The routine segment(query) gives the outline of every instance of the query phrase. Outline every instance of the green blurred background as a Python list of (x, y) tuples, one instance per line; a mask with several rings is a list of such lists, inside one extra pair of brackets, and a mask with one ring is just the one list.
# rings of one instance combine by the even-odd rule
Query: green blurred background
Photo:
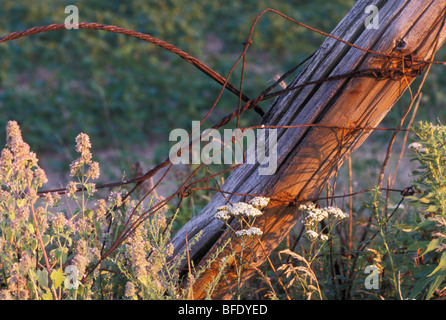
[[(8, 120), (17, 120), (21, 126), (24, 138), (38, 154), (49, 155), (51, 167), (62, 170), (74, 157), (74, 138), (80, 131), (89, 134), (95, 150), (119, 150), (121, 157), (113, 164), (121, 170), (140, 156), (134, 151), (154, 149), (155, 158), (163, 159), (167, 156), (168, 134), (172, 129), (181, 127), (189, 130), (191, 121), (201, 119), (216, 99), (220, 87), (196, 69), (175, 55), (146, 42), (125, 36), (101, 31), (83, 30), (65, 30), (36, 35), (0, 44), (0, 127), (4, 128)], [(299, 21), (327, 32), (331, 31), (354, 4), (355, 0), (314, 0), (310, 1), (266, 0), (224, 1), (202, 0), (160, 1), (156, 0), (106, 1), (29, 1), (3, 0), (0, 15), (0, 36), (36, 26), (65, 22), (65, 6), (72, 4), (78, 6), (80, 22), (95, 22), (114, 25), (149, 34), (172, 44), (196, 57), (221, 74), (226, 75), (240, 53), (254, 18), (265, 8), (273, 8)], [(268, 13), (257, 25), (253, 43), (248, 54), (244, 85), (245, 93), (252, 98), (272, 82), (274, 76), (285, 72), (317, 49), (323, 41), (323, 37), (300, 27), (278, 16)], [(442, 66), (434, 66), (426, 87), (423, 103), (417, 119), (433, 120), (444, 117), (445, 94), (442, 89), (446, 79)], [(237, 107), (237, 98), (226, 92), (207, 125), (211, 124)], [(407, 105), (407, 94), (386, 119), (383, 125), (394, 127)], [(242, 117), (241, 126), (259, 122), (258, 114), (249, 112)], [(231, 82), (236, 86), (239, 82), (241, 69), (237, 68)], [(436, 58), (446, 60), (444, 49)], [(4, 141), (4, 130), (1, 130), (0, 140)], [(262, 104), (265, 110), (270, 102)]]

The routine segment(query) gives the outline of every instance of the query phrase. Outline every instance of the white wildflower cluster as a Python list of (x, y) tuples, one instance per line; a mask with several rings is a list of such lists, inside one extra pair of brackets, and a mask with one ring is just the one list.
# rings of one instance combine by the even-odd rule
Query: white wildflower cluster
[[(238, 202), (231, 205), (230, 204), (217, 208), (217, 212), (214, 217), (222, 221), (226, 222), (232, 217), (239, 218), (241, 223), (244, 222), (248, 222), (248, 226), (252, 224), (256, 217), (260, 216), (263, 214), (261, 210), (269, 204), (269, 198), (261, 197), (255, 197), (246, 202)], [(235, 232), (237, 237), (259, 237), (263, 235), (263, 232), (259, 228), (255, 227), (251, 227), (247, 229), (242, 229)]]
[(307, 225), (311, 224), (315, 222), (319, 222), (325, 219), (330, 218), (335, 219), (333, 220), (340, 221), (346, 219), (348, 215), (338, 208), (329, 206), (322, 208), (316, 208), (315, 203), (310, 203), (307, 205), (300, 205), (299, 210), (303, 211), (306, 215), (304, 224)]
[(253, 218), (259, 216), (263, 214), (261, 210), (268, 204), (270, 198), (259, 197), (255, 197), (246, 203), (242, 202), (238, 202), (231, 205), (227, 205), (217, 208), (217, 212), (214, 217), (223, 221), (227, 221), (231, 216), (236, 217), (242, 217)]
[(307, 230), (306, 234), (310, 240), (316, 240), (319, 236), (319, 235), (316, 231), (312, 230)]
[(329, 216), (338, 221), (340, 221), (348, 218), (348, 215), (341, 210), (341, 209), (334, 207), (327, 207), (322, 210), (324, 210), (328, 212), (328, 216)]
[(247, 202), (250, 204), (255, 208), (259, 209), (260, 210), (264, 208), (268, 205), (270, 199), (265, 197), (255, 197), (251, 199)]
[(236, 232), (236, 236), (239, 237), (243, 238), (244, 237), (259, 237), (263, 235), (263, 233), (259, 228), (255, 227), (252, 227), (248, 229), (244, 229), (237, 231)]
[(305, 218), (303, 223), (306, 229), (306, 234), (308, 238), (312, 241), (319, 239), (326, 242), (329, 238), (327, 234), (323, 234), (320, 232), (318, 232), (318, 227), (320, 222), (328, 218), (330, 222), (329, 224), (333, 224), (346, 219), (348, 215), (338, 208), (329, 206), (322, 208), (316, 208), (316, 206), (313, 202), (308, 204), (299, 206), (299, 210), (305, 214)]
[(217, 209), (217, 213), (215, 214), (215, 218), (219, 220), (226, 221), (232, 216), (228, 210), (227, 211), (225, 206), (223, 206)]

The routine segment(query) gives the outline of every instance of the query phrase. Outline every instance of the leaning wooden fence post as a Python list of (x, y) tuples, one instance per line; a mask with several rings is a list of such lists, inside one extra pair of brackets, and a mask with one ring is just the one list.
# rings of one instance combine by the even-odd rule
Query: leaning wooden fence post
[[(190, 220), (172, 239), (176, 254), (186, 251), (186, 234), (189, 240), (201, 231), (200, 240), (188, 248), (188, 254), (198, 268), (205, 265), (208, 260), (232, 233), (224, 228), (224, 223), (214, 218), (217, 207), (227, 204), (226, 196), (231, 203), (249, 200), (232, 194), (255, 194), (279, 200), (268, 204), (261, 219), (256, 220), (256, 224), (263, 232), (261, 239), (252, 243), (252, 249), (243, 253), (254, 267), (260, 266), (288, 233), (299, 218), (299, 202), (318, 197), (326, 183), (352, 151), (359, 147), (373, 130), (352, 129), (376, 127), (412, 82), (428, 66), (421, 60), (431, 60), (436, 52), (445, 41), (446, 33), (444, 25), (446, 6), (446, 0), (359, 0), (331, 34), (368, 51), (359, 50), (329, 36), (305, 67), (287, 87), (292, 88), (315, 80), (313, 85), (300, 87), (276, 98), (264, 117), (264, 125), (271, 126), (318, 125), (277, 129), (277, 171), (272, 175), (259, 175), (260, 163), (245, 164), (235, 169), (221, 188), (227, 194), (218, 193), (197, 216)], [(224, 251), (196, 281), (194, 287), (194, 298), (203, 299), (206, 295), (206, 288), (217, 273), (220, 259), (241, 248), (233, 247)], [(236, 285), (233, 261), (228, 264), (226, 279), (218, 284), (212, 297), (218, 299), (229, 299)], [(379, 12), (377, 28), (366, 28), (365, 23), (370, 14), (365, 8), (371, 5), (377, 6)], [(253, 274), (253, 267), (244, 270), (244, 276), (248, 278)], [(256, 155), (253, 148), (248, 148), (247, 157)], [(315, 81), (332, 77), (331, 81)], [(378, 52), (385, 55), (374, 54), (370, 52)], [(334, 77), (347, 74), (352, 76)]]

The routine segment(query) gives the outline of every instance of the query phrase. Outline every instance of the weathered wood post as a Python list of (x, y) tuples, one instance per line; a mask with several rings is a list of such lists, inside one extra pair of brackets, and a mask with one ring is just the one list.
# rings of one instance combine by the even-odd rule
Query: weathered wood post
[[(324, 78), (371, 69), (378, 70), (365, 76), (347, 77), (303, 87), (280, 96), (272, 103), (264, 118), (264, 125), (283, 126), (318, 124), (323, 126), (277, 129), (277, 172), (272, 175), (258, 175), (259, 164), (244, 164), (233, 171), (221, 190), (242, 194), (256, 194), (286, 201), (271, 201), (267, 207), (264, 216), (255, 223), (263, 232), (262, 240), (253, 242), (252, 251), (243, 253), (249, 255), (253, 266), (260, 266), (287, 234), (299, 218), (298, 205), (292, 203), (318, 197), (328, 180), (351, 152), (358, 148), (371, 132), (370, 130), (354, 130), (353, 127), (376, 127), (412, 82), (427, 67), (419, 60), (431, 60), (434, 54), (445, 41), (446, 33), (444, 25), (446, 5), (446, 0), (359, 0), (331, 34), (359, 47), (388, 55), (392, 58), (363, 51), (328, 37), (305, 67), (287, 87), (292, 87)], [(187, 249), (190, 257), (199, 265), (204, 265), (207, 260), (230, 234), (222, 222), (214, 218), (216, 208), (227, 203), (221, 193), (217, 193), (201, 213), (189, 221), (172, 239), (176, 253), (184, 252), (188, 240), (202, 230), (200, 241)], [(218, 260), (196, 281), (194, 288), (194, 299), (205, 298), (205, 288), (216, 274)], [(213, 298), (220, 299), (231, 298), (230, 289), (235, 287), (234, 271), (230, 268), (225, 280), (218, 285)], [(372, 4), (379, 9), (379, 25), (377, 29), (364, 27), (366, 20), (370, 15), (365, 9)], [(226, 194), (232, 203), (247, 200), (239, 196)], [(250, 147), (247, 151), (248, 158), (256, 153)], [(248, 277), (253, 273), (253, 269), (247, 269), (244, 276)]]

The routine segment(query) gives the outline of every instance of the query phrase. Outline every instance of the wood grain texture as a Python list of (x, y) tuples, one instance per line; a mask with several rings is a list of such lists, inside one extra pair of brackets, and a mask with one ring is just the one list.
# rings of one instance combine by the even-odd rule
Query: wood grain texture
[[(317, 198), (329, 179), (352, 152), (361, 145), (372, 131), (366, 130), (341, 129), (322, 127), (301, 127), (289, 129), (278, 129), (277, 158), (277, 172), (272, 176), (258, 175), (259, 164), (244, 164), (233, 171), (222, 188), (225, 192), (256, 194), (291, 201), (303, 201), (310, 198)], [(288, 125), (319, 124), (336, 127), (376, 127), (412, 82), (415, 77), (406, 77), (398, 81), (368, 77), (358, 77), (326, 82), (301, 88), (278, 97), (269, 108), (264, 118), (264, 124), (278, 126)], [(391, 59), (390, 65), (402, 67), (403, 55), (412, 54), (415, 59), (429, 60), (445, 41), (446, 34), (444, 27), (446, 0), (402, 0), (386, 1), (380, 0), (368, 1), (359, 0), (333, 31), (333, 35), (363, 48), (387, 54), (399, 54), (398, 58)], [(389, 59), (353, 48), (332, 38), (327, 38), (313, 57), (287, 87), (291, 87), (327, 77), (355, 71), (388, 66)], [(191, 257), (201, 266), (230, 235), (221, 221), (214, 219), (215, 208), (228, 203), (221, 193), (217, 193), (201, 212), (187, 223), (172, 239), (176, 254), (185, 251), (186, 233), (189, 240), (202, 231), (199, 242), (188, 249)], [(261, 265), (269, 255), (289, 232), (299, 218), (298, 205), (289, 205), (273, 200), (265, 210), (265, 215), (255, 223), (264, 233), (260, 241), (254, 241), (251, 252), (244, 252), (255, 267)], [(216, 273), (218, 260), (196, 281), (194, 297), (200, 299), (205, 297), (205, 287)], [(366, 29), (363, 22), (366, 18), (365, 7), (372, 4), (379, 8), (380, 25), (378, 29)], [(231, 284), (221, 283), (213, 297), (219, 299), (230, 299), (230, 290), (234, 288), (235, 273), (230, 270), (226, 280)], [(247, 200), (239, 196), (225, 195), (232, 202)], [(248, 158), (256, 155), (252, 146), (247, 151)], [(233, 240), (233, 246), (226, 254), (239, 249)], [(244, 276), (250, 277), (253, 271), (249, 268)], [(401, 42), (406, 44), (401, 48)]]

